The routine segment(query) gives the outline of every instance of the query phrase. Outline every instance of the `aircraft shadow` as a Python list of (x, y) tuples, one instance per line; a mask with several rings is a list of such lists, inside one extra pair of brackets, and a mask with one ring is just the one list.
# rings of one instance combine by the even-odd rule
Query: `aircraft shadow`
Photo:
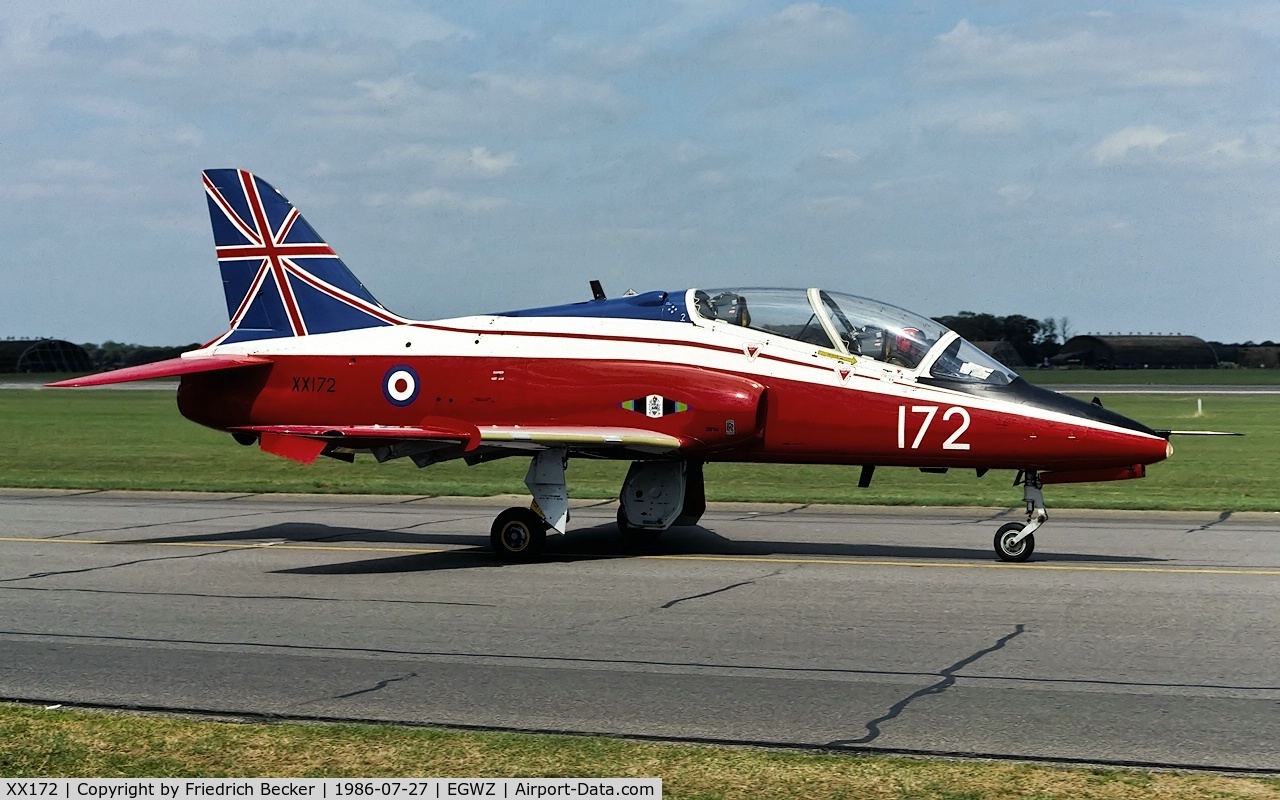
[[(622, 537), (613, 523), (572, 530), (566, 537), (550, 537), (543, 562), (568, 562), (628, 558), (650, 555), (703, 556), (842, 557), (900, 561), (929, 560), (995, 561), (994, 553), (986, 547), (923, 546), (820, 542), (733, 540), (701, 526), (674, 528), (651, 540)], [(518, 568), (523, 565), (498, 562), (488, 550), (488, 536), (475, 534), (413, 533), (307, 523), (284, 523), (238, 531), (133, 540), (138, 543), (307, 543), (321, 545), (395, 544), (422, 547), (441, 546), (450, 548), (437, 552), (399, 554), (281, 570), (278, 574), (378, 574), (485, 568)], [(1080, 563), (1113, 564), (1158, 563), (1166, 559), (1048, 551), (1034, 556), (1031, 563)]]
[[(728, 539), (702, 526), (672, 528), (651, 542), (637, 542), (621, 537), (613, 524), (604, 524), (587, 529), (573, 530), (560, 542), (548, 540), (548, 555), (555, 558), (558, 550), (568, 558), (605, 558), (644, 555), (804, 556), (827, 556), (869, 558), (884, 560), (940, 560), (995, 561), (996, 557), (991, 547), (966, 547), (866, 544), (855, 543), (741, 540)], [(1050, 551), (1033, 555), (1031, 562), (1109, 563), (1119, 564), (1163, 562), (1167, 559)]]
[(132, 540), (138, 543), (258, 543), (270, 541), (281, 541), (295, 543), (363, 543), (421, 545), (465, 545), (488, 546), (488, 536), (446, 533), (412, 532), (397, 530), (372, 529), (326, 525), (317, 523), (281, 523), (246, 530)]

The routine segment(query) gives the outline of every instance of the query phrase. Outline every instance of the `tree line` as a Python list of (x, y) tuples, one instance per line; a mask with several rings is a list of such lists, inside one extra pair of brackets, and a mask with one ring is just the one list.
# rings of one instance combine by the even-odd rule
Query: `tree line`
[[(1056, 355), (1074, 334), (1069, 317), (1036, 319), (1018, 314), (1003, 316), (982, 312), (962, 311), (958, 314), (934, 317), (935, 321), (955, 331), (967, 340), (976, 342), (1007, 341), (1027, 365), (1039, 365)], [(107, 341), (101, 344), (82, 344), (95, 370), (106, 370), (138, 365), (178, 357), (181, 353), (199, 348), (198, 343), (175, 347), (138, 345)], [(1254, 346), (1252, 341), (1241, 344), (1226, 344), (1209, 341), (1222, 361), (1236, 361), (1235, 353), (1240, 346)], [(1276, 346), (1272, 341), (1266, 341), (1263, 346)]]
[(953, 330), (968, 341), (1007, 341), (1027, 365), (1037, 365), (1056, 355), (1061, 349), (1063, 344), (1073, 335), (1069, 317), (1036, 319), (1017, 314), (1004, 316), (963, 311), (956, 315), (934, 317), (935, 321)]
[(141, 365), (178, 357), (181, 353), (200, 348), (200, 343), (194, 343), (182, 346), (150, 346), (120, 343), (109, 340), (100, 344), (85, 343), (80, 346), (88, 353), (91, 364), (96, 371), (103, 371)]

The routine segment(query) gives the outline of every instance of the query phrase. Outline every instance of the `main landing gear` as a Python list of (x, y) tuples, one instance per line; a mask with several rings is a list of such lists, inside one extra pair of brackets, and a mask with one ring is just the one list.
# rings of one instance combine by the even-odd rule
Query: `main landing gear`
[[(664, 530), (674, 525), (694, 525), (706, 508), (702, 462), (653, 460), (633, 462), (621, 489), (617, 523), (620, 534), (634, 542), (653, 543)], [(541, 557), (549, 534), (564, 534), (569, 517), (568, 496), (565, 475), (568, 452), (563, 446), (537, 452), (524, 479), (534, 499), (530, 507), (512, 507), (499, 514), (491, 526), (490, 541), (493, 552), (499, 559), (510, 562), (530, 562)]]
[(525, 482), (534, 498), (531, 507), (511, 507), (498, 515), (491, 527), (490, 541), (493, 552), (499, 559), (510, 562), (525, 562), (537, 560), (543, 553), (548, 531), (564, 534), (569, 516), (567, 487), (565, 476), (568, 454), (566, 447), (555, 447), (537, 452), (526, 475)]
[(492, 549), (497, 556), (503, 560), (512, 562), (529, 561), (537, 559), (544, 549), (548, 526), (541, 516), (531, 508), (511, 507), (500, 513), (491, 526), (490, 540)]
[(1034, 533), (1047, 519), (1047, 511), (1044, 501), (1041, 479), (1035, 470), (1028, 470), (1019, 473), (1014, 485), (1023, 484), (1027, 518), (1027, 523), (1010, 522), (1000, 527), (994, 538), (994, 546), (997, 556), (1004, 562), (1026, 562), (1034, 551)]

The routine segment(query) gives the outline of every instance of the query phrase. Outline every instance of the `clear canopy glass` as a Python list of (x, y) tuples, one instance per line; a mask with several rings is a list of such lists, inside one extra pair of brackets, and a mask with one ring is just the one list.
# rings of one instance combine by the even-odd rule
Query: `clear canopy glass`
[(936, 321), (903, 309), (863, 297), (817, 289), (746, 288), (694, 290), (694, 311), (703, 318), (758, 330), (804, 343), (913, 370), (925, 363), (928, 376), (944, 380), (1005, 386), (1018, 375)]

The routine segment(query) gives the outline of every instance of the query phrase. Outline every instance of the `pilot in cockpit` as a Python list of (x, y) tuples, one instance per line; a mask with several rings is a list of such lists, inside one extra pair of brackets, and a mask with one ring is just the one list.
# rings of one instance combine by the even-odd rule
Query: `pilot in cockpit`
[(704, 300), (705, 293), (699, 292), (698, 300), (705, 310), (703, 315), (714, 319), (745, 327), (750, 326), (751, 319), (745, 297), (733, 292), (723, 292), (715, 296)]
[(913, 368), (917, 366), (927, 351), (928, 347), (920, 330), (913, 327), (903, 327), (892, 339), (891, 348), (886, 361), (891, 364)]

